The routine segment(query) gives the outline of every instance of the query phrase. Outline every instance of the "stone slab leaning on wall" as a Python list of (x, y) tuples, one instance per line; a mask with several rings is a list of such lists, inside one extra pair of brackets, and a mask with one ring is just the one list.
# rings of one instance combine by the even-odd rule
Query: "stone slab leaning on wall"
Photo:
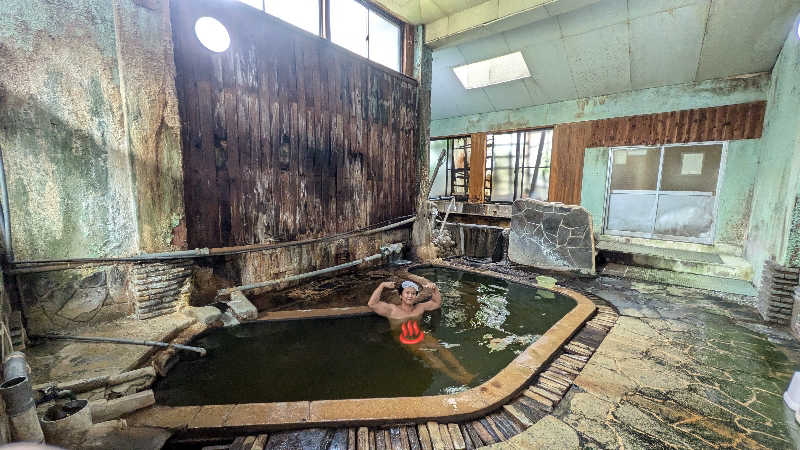
[(509, 242), (509, 260), (516, 263), (551, 270), (573, 270), (585, 273), (595, 273), (594, 242), (592, 220), (591, 216), (587, 210), (579, 206), (545, 202), (532, 199), (519, 199), (513, 204)]

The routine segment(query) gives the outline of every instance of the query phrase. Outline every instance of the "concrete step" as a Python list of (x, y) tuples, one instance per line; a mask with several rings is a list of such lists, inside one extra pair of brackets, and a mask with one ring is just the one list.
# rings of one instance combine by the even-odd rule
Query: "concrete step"
[(617, 276), (626, 278), (707, 290), (751, 296), (757, 296), (757, 291), (750, 281), (737, 279), (702, 275), (636, 266), (631, 266), (613, 263), (609, 263), (600, 269), (599, 274), (609, 276)]
[(752, 282), (753, 270), (751, 264), (743, 258), (739, 256), (706, 252), (702, 252), (625, 243), (620, 242), (600, 240), (597, 244), (597, 249), (607, 262), (631, 266), (654, 269), (719, 278), (724, 278)]

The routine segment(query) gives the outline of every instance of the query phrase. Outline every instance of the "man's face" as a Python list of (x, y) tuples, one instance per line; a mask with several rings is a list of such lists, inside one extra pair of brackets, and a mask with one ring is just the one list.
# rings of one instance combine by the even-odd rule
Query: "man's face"
[(401, 296), (403, 304), (412, 305), (415, 303), (418, 294), (417, 290), (412, 287), (407, 287), (403, 289)]

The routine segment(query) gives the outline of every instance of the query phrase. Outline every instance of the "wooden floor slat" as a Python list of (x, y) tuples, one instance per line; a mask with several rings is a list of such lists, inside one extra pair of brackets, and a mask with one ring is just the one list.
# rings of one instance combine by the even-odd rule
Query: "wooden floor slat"
[[(357, 450), (369, 450), (369, 430), (365, 427), (359, 427), (357, 433)], [(351, 450), (355, 447), (351, 445), (349, 447)]]
[(319, 447), (320, 450), (329, 450), (330, 447), (339, 431), (335, 428), (328, 428), (326, 432), (321, 441)]
[(509, 426), (500, 414), (496, 413), (487, 416), (487, 420), (502, 434), (503, 440), (507, 440), (517, 434), (514, 429), (514, 428)]
[(453, 423), (447, 425), (453, 445), (455, 450), (466, 450), (466, 445), (463, 438), (460, 430), (457, 424), (451, 424)]
[(454, 450), (452, 439), (449, 432), (447, 425), (443, 424), (439, 424), (440, 433), (445, 450)]
[(383, 429), (375, 429), (375, 436), (376, 450), (389, 450), (390, 446), (386, 444), (385, 438), (385, 434)]
[(473, 450), (480, 446), (475, 444), (471, 435), (470, 435), (466, 424), (458, 424), (461, 431), (467, 450)]
[(475, 447), (480, 447), (486, 444), (481, 437), (474, 427), (472, 422), (462, 425), (469, 435)]
[(388, 450), (394, 450), (392, 444), (391, 437), (389, 429), (383, 429), (385, 444), (385, 448)]
[(513, 404), (508, 404), (503, 406), (506, 411), (513, 419), (519, 426), (525, 429), (533, 425), (533, 423), (518, 407)]
[(417, 428), (412, 425), (407, 427), (406, 426), (407, 439), (408, 439), (411, 450), (422, 450), (421, 447), (420, 442), (417, 436)]
[(252, 444), (249, 450), (264, 450), (265, 447), (268, 440), (268, 434), (259, 434), (261, 435), (257, 435)]
[(408, 448), (403, 448), (403, 447), (400, 435), (401, 435), (401, 427), (392, 427), (388, 430), (390, 438), (391, 446), (391, 450), (408, 450)]
[(242, 450), (243, 445), (246, 438), (247, 437), (236, 437), (230, 447), (230, 450)]
[(495, 427), (488, 416), (486, 416), (478, 421), (490, 435), (491, 435), (495, 442), (499, 442), (504, 440), (501, 432), (495, 428)]
[(490, 432), (480, 421), (471, 422), (471, 425), (478, 435), (483, 443), (487, 445), (499, 442), (499, 438), (494, 435), (494, 432)]
[(427, 426), (433, 449), (436, 450), (446, 450), (441, 435), (441, 431), (438, 423), (434, 422), (428, 422)]
[(516, 435), (528, 428), (522, 425), (507, 411), (503, 408), (497, 413), (515, 432)]
[(432, 450), (433, 448), (428, 429), (426, 424), (418, 424), (417, 427), (418, 436), (422, 450)]

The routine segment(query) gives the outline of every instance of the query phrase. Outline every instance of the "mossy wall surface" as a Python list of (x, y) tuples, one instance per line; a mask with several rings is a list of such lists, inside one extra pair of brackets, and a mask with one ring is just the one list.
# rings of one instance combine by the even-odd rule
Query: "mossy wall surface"
[(775, 259), (779, 264), (799, 267), (800, 263), (800, 38), (797, 33), (798, 18), (787, 38), (773, 70), (765, 119), (764, 132), (759, 150), (759, 163), (753, 197), (753, 206), (749, 224), (749, 231), (746, 256), (755, 269), (755, 282), (760, 283), (763, 264), (767, 259)]
[(7, 0), (0, 21), (0, 142), (6, 166), (15, 254), (17, 260), (74, 257), (117, 256), (183, 247), (179, 240), (173, 244), (173, 229), (181, 224), (183, 217), (180, 123), (177, 112), (168, 1), (146, 2), (131, 0), (76, 0), (68, 2)]
[[(174, 83), (175, 73), (168, 0), (6, 0), (0, 18), (0, 136), (9, 190), (12, 234), (15, 260), (121, 256), (185, 248), (185, 235), (179, 117)], [(21, 306), (31, 329), (45, 331), (110, 320), (130, 313), (127, 266), (123, 265), (20, 275)]]
[(118, 255), (135, 253), (138, 243), (129, 153), (125, 138), (112, 2), (105, 0), (79, 0), (68, 2), (10, 0), (5, 2), (0, 22), (0, 127), (0, 145), (3, 149), (10, 199), (11, 225), (16, 259), (29, 259)]

